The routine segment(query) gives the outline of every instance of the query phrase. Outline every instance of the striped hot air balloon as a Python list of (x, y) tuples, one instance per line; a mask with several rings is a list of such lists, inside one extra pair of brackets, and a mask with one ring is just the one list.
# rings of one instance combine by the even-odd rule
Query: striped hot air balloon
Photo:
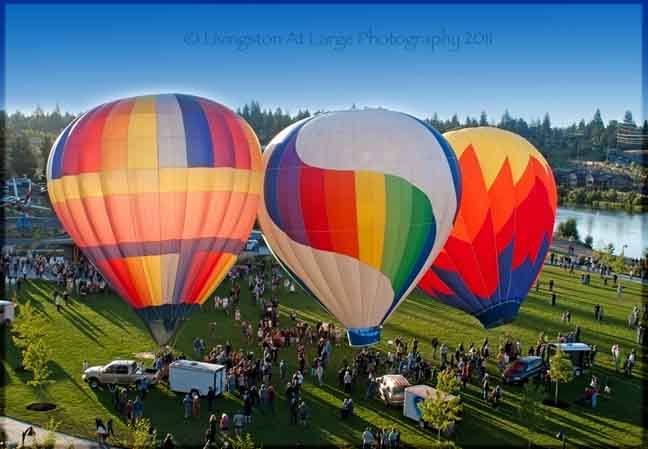
[(459, 160), (462, 177), (462, 199), (457, 219), (452, 232), (439, 256), (420, 282), (421, 289), (444, 303), (473, 315), (488, 329), (512, 321), (517, 315), (520, 306), (541, 269), (552, 239), (557, 203), (556, 187), (551, 169), (540, 153), (523, 137), (505, 130), (487, 127), (478, 127), (449, 132), (444, 135), (452, 146)]
[(259, 214), (259, 223), (271, 250), (292, 275), (331, 313), (346, 326), (350, 345), (361, 346), (378, 342), (380, 335), (380, 326), (414, 287), (440, 250), (450, 232), (458, 205), (459, 189), (459, 171), (454, 154), (442, 135), (424, 123), (406, 114), (379, 109), (328, 113), (308, 118), (285, 129), (272, 140), (264, 154), (265, 177)]
[(104, 104), (80, 116), (64, 130), (53, 145), (47, 165), (48, 192), (55, 211), (67, 232), (109, 283), (143, 318), (158, 343), (166, 343), (195, 306), (204, 302), (233, 265), (253, 226), (258, 206), (262, 175), (259, 143), (253, 131), (244, 120), (222, 105), (203, 98), (188, 95), (168, 94), (128, 98)]

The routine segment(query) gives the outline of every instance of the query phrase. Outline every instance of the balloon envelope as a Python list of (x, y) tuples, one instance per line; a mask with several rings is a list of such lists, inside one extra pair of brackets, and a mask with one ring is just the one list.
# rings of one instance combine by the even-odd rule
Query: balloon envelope
[(527, 140), (516, 134), (496, 128), (478, 127), (444, 133), (456, 153), (460, 163), (462, 178), (462, 198), (457, 219), (452, 232), (439, 256), (420, 282), (420, 289), (444, 303), (473, 315), (488, 329), (512, 321), (543, 265), (544, 259), (551, 243), (557, 203), (556, 187), (551, 169), (540, 153)]
[(303, 120), (285, 129), (272, 140), (264, 154), (264, 182), (258, 221), (273, 253), (320, 303), (346, 326), (350, 343), (357, 346), (375, 343), (379, 340), (381, 325), (413, 288), (441, 248), (451, 229), (457, 208), (459, 192), (459, 171), (454, 154), (444, 138), (435, 130), (409, 115), (385, 110), (363, 110), (320, 114)]
[(176, 94), (168, 94), (124, 99), (104, 104), (82, 115), (64, 130), (53, 145), (47, 165), (48, 192), (53, 206), (65, 229), (88, 258), (110, 284), (145, 320), (158, 343), (166, 343), (194, 307), (204, 302), (225, 276), (247, 239), (255, 220), (262, 177), (259, 143), (254, 133), (244, 120), (222, 105), (203, 98)]

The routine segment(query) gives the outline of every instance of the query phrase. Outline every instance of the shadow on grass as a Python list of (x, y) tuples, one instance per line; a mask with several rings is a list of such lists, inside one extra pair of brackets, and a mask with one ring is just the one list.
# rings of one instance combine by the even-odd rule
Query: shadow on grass
[(95, 324), (82, 315), (75, 309), (76, 305), (70, 305), (62, 308), (61, 316), (67, 318), (69, 322), (79, 330), (79, 331), (98, 345), (104, 348), (104, 344), (100, 341), (99, 337), (106, 334), (105, 332)]

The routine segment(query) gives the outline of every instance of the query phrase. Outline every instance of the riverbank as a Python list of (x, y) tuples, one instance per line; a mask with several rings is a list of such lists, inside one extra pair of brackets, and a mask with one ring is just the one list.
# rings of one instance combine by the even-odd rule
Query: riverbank
[(580, 203), (564, 201), (559, 201), (558, 205), (559, 207), (572, 208), (593, 211), (625, 212), (629, 214), (648, 214), (648, 206), (644, 205), (635, 205), (628, 207), (628, 205), (624, 203), (601, 201), (596, 201), (592, 203)]

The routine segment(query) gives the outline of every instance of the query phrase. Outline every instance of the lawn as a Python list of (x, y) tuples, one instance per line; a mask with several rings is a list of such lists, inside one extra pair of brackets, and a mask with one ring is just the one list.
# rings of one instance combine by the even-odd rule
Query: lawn
[[(627, 283), (622, 299), (618, 298), (612, 287), (604, 287), (598, 275), (592, 275), (592, 286), (581, 286), (578, 273), (572, 275), (549, 266), (541, 276), (543, 286), (550, 279), (555, 279), (559, 302), (552, 308), (547, 291), (531, 292), (514, 323), (489, 331), (482, 329), (476, 320), (415, 292), (407, 299), (384, 327), (382, 342), (376, 347), (383, 352), (391, 349), (387, 342), (400, 335), (407, 339), (418, 338), (423, 356), (429, 358), (431, 337), (436, 336), (453, 350), (460, 342), (478, 344), (488, 335), (493, 352), (502, 337), (508, 334), (522, 341), (524, 353), (542, 331), (552, 338), (560, 332), (566, 333), (580, 324), (584, 342), (598, 345), (599, 351), (594, 372), (608, 379), (615, 393), (611, 399), (600, 401), (596, 410), (572, 404), (565, 410), (543, 406), (544, 418), (540, 432), (533, 435), (534, 443), (545, 447), (559, 444), (554, 436), (560, 429), (567, 434), (567, 445), (592, 447), (609, 446), (626, 447), (643, 445), (643, 405), (645, 372), (641, 354), (634, 378), (628, 379), (614, 373), (610, 352), (611, 345), (617, 341), (624, 352), (634, 347), (634, 331), (628, 328), (626, 320), (632, 306), (648, 299), (639, 284)], [(1, 414), (43, 425), (52, 417), (61, 423), (58, 430), (80, 436), (93, 437), (95, 416), (105, 419), (114, 414), (110, 393), (104, 390), (93, 391), (81, 381), (82, 363), (102, 364), (116, 358), (133, 358), (135, 353), (155, 350), (155, 345), (137, 316), (115, 295), (97, 295), (78, 300), (59, 314), (51, 301), (53, 285), (39, 281), (29, 283), (19, 294), (18, 301), (23, 304), (28, 298), (50, 320), (47, 335), (54, 352), (51, 368), (55, 382), (40, 392), (26, 385), (29, 374), (17, 373), (18, 353), (5, 332), (4, 338), (6, 378), (0, 392), (6, 400)], [(354, 395), (357, 416), (348, 421), (339, 421), (339, 410), (343, 395), (338, 387), (336, 373), (344, 359), (351, 360), (355, 351), (345, 344), (333, 351), (332, 363), (325, 376), (326, 386), (318, 387), (306, 375), (305, 398), (312, 415), (308, 428), (291, 427), (280, 385), (276, 417), (255, 414), (253, 422), (246, 430), (263, 446), (292, 446), (300, 442), (307, 446), (326, 445), (344, 446), (357, 445), (364, 427), (398, 426), (405, 446), (427, 447), (436, 439), (434, 434), (420, 429), (397, 409), (388, 409), (377, 400), (364, 401), (364, 385), (357, 386)], [(517, 417), (521, 387), (505, 387), (504, 404), (495, 412), (480, 399), (478, 386), (471, 385), (463, 395), (464, 413), (456, 438), (459, 446), (526, 446), (527, 431)], [(146, 399), (144, 413), (160, 432), (171, 432), (183, 446), (199, 445), (208, 419), (205, 404), (200, 420), (183, 421), (180, 396), (158, 385)], [(205, 306), (187, 321), (174, 342), (176, 348), (191, 354), (191, 341), (196, 335), (205, 338), (208, 347), (230, 340), (235, 348), (244, 347), (259, 353), (259, 347), (244, 345), (241, 331), (232, 318)], [(293, 309), (301, 319), (311, 322), (331, 319), (313, 300), (300, 293), (280, 294), (282, 322), (287, 323)], [(584, 375), (561, 387), (561, 399), (572, 402), (583, 390), (590, 377)], [(242, 319), (253, 319), (255, 327), (259, 312), (244, 288), (241, 300)], [(217, 400), (217, 409), (233, 413), (242, 406), (238, 398), (227, 395)], [(29, 412), (25, 405), (40, 400), (55, 402), (59, 408), (50, 412)], [(288, 361), (291, 371), (296, 367), (296, 351), (293, 347), (280, 350), (280, 357)], [(593, 320), (593, 307), (596, 302), (604, 305), (605, 317), (602, 325)], [(125, 433), (125, 426), (118, 416), (113, 416), (117, 435)], [(572, 311), (572, 324), (560, 322), (560, 314), (567, 309)], [(207, 336), (209, 322), (217, 322), (217, 335)], [(495, 367), (491, 364), (488, 370), (495, 375)], [(272, 378), (279, 378), (277, 369)]]

